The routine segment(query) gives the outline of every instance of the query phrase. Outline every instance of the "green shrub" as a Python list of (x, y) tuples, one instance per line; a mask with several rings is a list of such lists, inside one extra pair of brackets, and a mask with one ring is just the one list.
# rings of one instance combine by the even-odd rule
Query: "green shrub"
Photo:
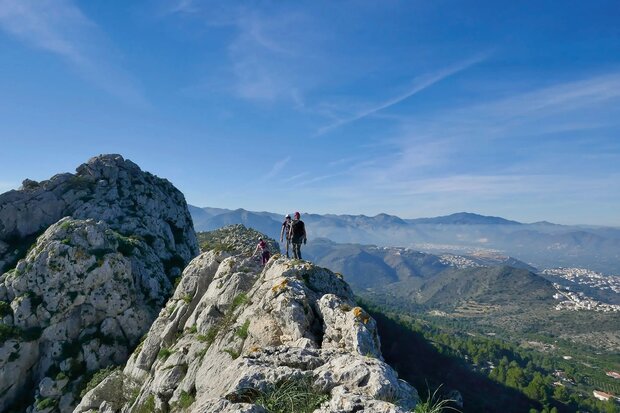
[(219, 332), (219, 330), (216, 326), (212, 327), (207, 331), (206, 337), (206, 341), (208, 344), (212, 344), (215, 340), (216, 337)]
[(16, 328), (15, 327), (4, 324), (0, 324), (0, 343), (3, 343), (8, 340), (12, 338), (17, 338), (19, 335), (20, 331)]
[(39, 410), (44, 410), (51, 407), (55, 407), (57, 405), (58, 401), (57, 399), (49, 398), (49, 397), (38, 401), (35, 405), (38, 411)]
[[(94, 388), (115, 371), (120, 370), (120, 366), (109, 366), (105, 368), (98, 371), (93, 374), (89, 381), (87, 379), (87, 384), (85, 388), (80, 392), (80, 398), (84, 397), (86, 393)], [(62, 374), (64, 373), (59, 373), (59, 375)]]
[(246, 339), (248, 336), (248, 331), (250, 323), (250, 321), (249, 319), (244, 322), (244, 323), (235, 333), (237, 336), (243, 339)]
[(75, 175), (69, 179), (67, 183), (70, 188), (76, 191), (87, 190), (94, 188), (95, 183), (94, 179), (90, 177)]
[(13, 311), (9, 303), (4, 301), (0, 301), (0, 317), (2, 317), (13, 314)]
[(118, 241), (117, 251), (125, 256), (132, 256), (134, 252), (135, 246), (133, 241), (129, 238), (119, 235), (117, 235), (117, 243)]
[(168, 348), (164, 348), (161, 348), (157, 356), (160, 359), (165, 360), (171, 355), (175, 352), (174, 351)]
[(240, 352), (236, 350), (232, 349), (225, 349), (222, 351), (230, 355), (232, 359), (236, 359), (240, 356)]
[(134, 409), (133, 413), (153, 413), (156, 411), (155, 406), (155, 400), (153, 395), (151, 395), (147, 397), (147, 398), (144, 402), (135, 409)]
[(235, 297), (232, 302), (232, 307), (233, 311), (239, 307), (240, 306), (250, 301), (246, 293), (241, 293), (236, 296)]
[(263, 407), (270, 413), (311, 413), (323, 403), (329, 400), (329, 395), (319, 391), (312, 385), (311, 379), (306, 378), (283, 381), (273, 386), (264, 392), (259, 392), (258, 398), (253, 402)]
[(190, 407), (195, 401), (195, 396), (192, 394), (182, 391), (179, 397), (177, 404), (177, 406), (181, 408), (182, 409), (186, 409)]

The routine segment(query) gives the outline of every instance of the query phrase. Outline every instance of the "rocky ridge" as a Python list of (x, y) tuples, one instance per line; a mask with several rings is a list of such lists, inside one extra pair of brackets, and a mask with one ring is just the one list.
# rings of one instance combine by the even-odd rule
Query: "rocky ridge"
[(198, 254), (197, 241), (183, 195), (167, 181), (143, 171), (136, 165), (118, 155), (104, 155), (93, 158), (78, 168), (76, 174), (60, 174), (40, 183), (25, 180), (21, 189), (0, 195), (0, 270), (5, 271), (0, 278), (0, 412), (13, 407), (14, 411), (43, 412), (71, 412), (89, 373), (113, 364), (124, 363), (132, 350), (151, 324), (172, 292), (174, 283), (189, 260)]
[[(226, 250), (212, 249), (195, 258), (184, 271), (179, 286), (123, 369), (111, 372), (86, 394), (76, 409), (75, 413), (208, 412), (245, 412), (262, 413), (275, 411), (266, 400), (280, 388), (303, 388), (318, 396), (311, 406), (305, 405), (301, 411), (328, 412), (385, 412), (398, 413), (410, 411), (418, 401), (417, 391), (399, 377), (383, 360), (375, 321), (361, 308), (356, 305), (350, 288), (340, 275), (301, 260), (290, 260), (277, 254), (263, 267), (256, 260), (233, 246)], [(225, 231), (239, 239), (252, 239), (241, 225)]]
[(226, 251), (232, 254), (253, 254), (255, 250), (259, 238), (264, 239), (268, 246), (269, 251), (273, 254), (280, 252), (280, 247), (278, 242), (257, 231), (242, 224), (234, 224), (211, 231), (205, 232), (199, 232), (197, 236), (202, 250)]

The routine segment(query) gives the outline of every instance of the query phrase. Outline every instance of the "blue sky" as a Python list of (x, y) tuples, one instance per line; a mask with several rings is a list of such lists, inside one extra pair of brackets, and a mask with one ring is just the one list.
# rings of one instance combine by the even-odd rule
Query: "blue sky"
[(194, 205), (285, 212), (297, 210), (321, 213), (375, 214), (385, 212), (405, 217), (431, 216), (466, 211), (531, 221), (620, 225), (620, 4), (616, 1), (377, 1), (215, 2), (194, 0), (142, 1), (0, 0), (0, 139), (2, 143), (0, 191), (18, 187), (24, 178), (42, 180), (58, 172), (69, 171), (98, 153), (121, 153), (147, 170), (172, 181)]

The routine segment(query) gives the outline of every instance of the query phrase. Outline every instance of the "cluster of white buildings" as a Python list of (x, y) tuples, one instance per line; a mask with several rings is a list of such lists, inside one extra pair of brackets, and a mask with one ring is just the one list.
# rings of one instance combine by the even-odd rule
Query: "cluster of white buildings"
[(414, 243), (410, 245), (414, 250), (423, 251), (450, 251), (460, 253), (471, 254), (482, 253), (486, 254), (491, 253), (496, 254), (500, 254), (503, 252), (497, 249), (477, 247), (473, 246), (469, 246), (449, 244), (420, 243), (419, 243)]
[(484, 266), (466, 257), (461, 256), (457, 255), (448, 254), (444, 254), (439, 256), (441, 264), (447, 265), (461, 269), (478, 267), (482, 267)]
[(587, 310), (601, 312), (620, 312), (620, 305), (609, 304), (600, 302), (588, 297), (583, 292), (573, 292), (567, 289), (567, 287), (563, 287), (558, 284), (554, 283), (557, 293), (553, 295), (554, 299), (563, 300), (555, 306), (555, 310), (573, 310), (571, 311)]
[(547, 269), (543, 270), (542, 274), (547, 275), (556, 276), (567, 280), (573, 282), (602, 290), (608, 290), (620, 294), (620, 276), (607, 276), (591, 270), (580, 268), (561, 268)]
[[(620, 294), (620, 276), (606, 276), (602, 274), (591, 270), (580, 268), (561, 268), (546, 269), (542, 271), (542, 275), (554, 276), (578, 285), (609, 292)], [(603, 303), (587, 296), (585, 293), (571, 290), (571, 286), (554, 283), (557, 292), (553, 297), (561, 302), (555, 306), (555, 310), (587, 310), (603, 312), (620, 312), (620, 305)]]

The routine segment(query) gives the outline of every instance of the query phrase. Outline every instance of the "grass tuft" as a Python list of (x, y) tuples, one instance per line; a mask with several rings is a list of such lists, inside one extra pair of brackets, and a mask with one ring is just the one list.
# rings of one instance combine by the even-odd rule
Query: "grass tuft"
[(163, 348), (162, 347), (158, 353), (157, 358), (162, 359), (160, 360), (165, 360), (171, 355), (175, 352), (174, 351), (168, 348), (164, 348), (166, 347)]
[(459, 412), (461, 411), (449, 405), (456, 401), (452, 399), (443, 399), (438, 395), (441, 385), (436, 388), (432, 394), (428, 388), (428, 396), (426, 401), (418, 403), (413, 411), (415, 413), (441, 413), (447, 410), (451, 410), (453, 411)]
[(239, 328), (237, 330), (235, 333), (237, 336), (245, 340), (248, 336), (248, 331), (250, 323), (250, 321), (249, 319), (245, 321), (243, 325)]
[(323, 403), (330, 399), (330, 395), (319, 391), (312, 385), (311, 379), (306, 378), (283, 381), (273, 386), (264, 392), (260, 392), (258, 398), (253, 402), (263, 407), (270, 413), (311, 413)]
[[(93, 389), (114, 372), (121, 369), (119, 366), (109, 366), (96, 372), (95, 372), (87, 383), (84, 389), (80, 393), (80, 398), (84, 397), (86, 393)], [(61, 372), (62, 373), (58, 373), (57, 378), (61, 376), (65, 377), (65, 374)]]
[(240, 356), (240, 352), (236, 350), (232, 349), (224, 349), (222, 351), (230, 355), (233, 360), (238, 358)]
[(189, 408), (195, 401), (195, 396), (192, 394), (182, 391), (176, 404), (178, 407), (184, 410)]

